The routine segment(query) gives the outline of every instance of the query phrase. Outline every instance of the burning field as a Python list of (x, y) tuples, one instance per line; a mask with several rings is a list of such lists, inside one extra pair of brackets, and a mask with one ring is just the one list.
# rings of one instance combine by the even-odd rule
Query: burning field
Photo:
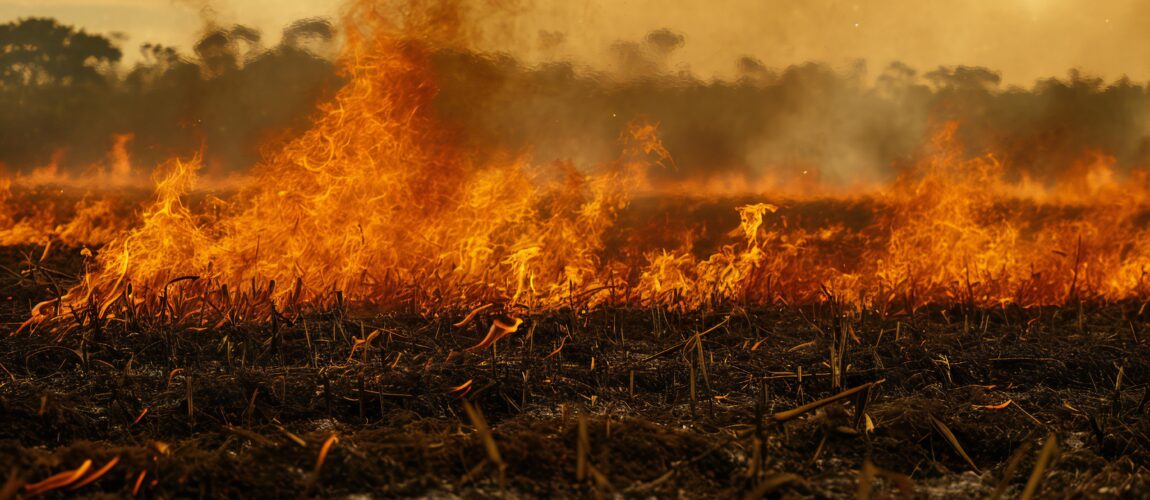
[[(204, 106), (245, 80), (234, 76), (295, 57), (332, 74), (317, 78), (299, 120), (240, 140), (203, 123), (239, 124), (242, 114), (171, 120), (200, 141), (183, 150), (150, 127), (108, 135), (96, 166), (69, 167), (80, 147), (50, 152), (47, 168), (10, 168), (0, 184), (0, 499), (53, 495), (188, 497), (547, 497), (1140, 496), (1150, 489), (1150, 369), (1143, 341), (1150, 310), (1150, 91), (1125, 79), (1111, 84), (1076, 73), (1026, 89), (998, 87), (998, 74), (978, 68), (950, 66), (923, 75), (895, 62), (872, 83), (813, 64), (777, 72), (743, 57), (737, 82), (703, 81), (658, 66), (685, 40), (668, 29), (613, 47), (632, 72), (603, 73), (558, 63), (537, 67), (479, 49), (475, 11), (446, 2), (364, 2), (349, 2), (337, 27), (317, 19), (291, 25), (280, 47), (245, 62), (231, 50), (257, 35), (237, 27), (210, 31), (196, 46), (199, 67), (151, 45), (151, 57), (169, 56), (160, 72), (132, 71), (140, 80), (208, 82), (196, 98)], [(330, 63), (301, 49), (340, 39)]]

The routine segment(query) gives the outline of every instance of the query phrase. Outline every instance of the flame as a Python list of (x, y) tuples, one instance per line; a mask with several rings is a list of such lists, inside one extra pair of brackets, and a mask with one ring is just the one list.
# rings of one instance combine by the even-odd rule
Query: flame
[[(133, 169), (127, 146), (134, 138), (132, 134), (118, 134), (113, 137), (113, 143), (106, 165), (90, 165), (82, 176), (69, 175), (61, 171), (59, 164), (64, 151), (57, 151), (50, 162), (27, 173), (0, 177), (0, 245), (7, 246), (37, 244), (43, 245), (57, 240), (69, 246), (100, 245), (111, 241), (129, 228), (132, 221), (129, 213), (133, 207), (126, 197), (113, 194), (112, 189), (143, 189), (151, 187), (147, 180), (137, 175)], [(98, 192), (97, 196), (89, 196), (93, 192)]]
[(108, 245), (98, 258), (98, 270), (64, 300), (75, 304), (97, 296), (111, 298), (124, 296), (128, 282), (143, 293), (159, 293), (174, 276), (199, 274), (201, 286), (237, 288), (248, 281), (297, 284), (272, 291), (267, 298), (279, 304), (299, 295), (314, 300), (330, 299), (336, 292), (379, 307), (411, 304), (421, 309), (502, 299), (541, 308), (565, 302), (570, 291), (584, 291), (597, 282), (604, 232), (628, 201), (627, 194), (645, 157), (663, 152), (650, 125), (641, 124), (628, 131), (624, 157), (592, 174), (583, 174), (567, 163), (536, 167), (525, 157), (488, 165), (474, 164), (435, 123), (430, 110), (435, 87), (428, 70), (430, 47), (393, 32), (387, 18), (370, 16), (375, 9), (365, 8), (355, 19), (374, 31), (358, 32), (353, 26), (343, 64), (349, 82), (331, 102), (322, 106), (311, 130), (267, 157), (256, 169), (253, 182), (221, 207), (219, 219), (192, 210), (184, 201), (198, 181), (199, 161), (175, 162), (157, 186), (155, 203), (144, 212), (140, 226)]
[[(889, 185), (840, 196), (823, 190), (787, 192), (796, 185), (784, 183), (735, 209), (740, 223), (715, 247), (700, 253), (701, 239), (692, 229), (672, 236), (670, 245), (654, 244), (656, 236), (624, 225), (619, 219), (638, 193), (649, 197), (657, 188), (651, 170), (675, 167), (652, 122), (636, 121), (621, 134), (618, 160), (585, 170), (563, 162), (537, 166), (529, 156), (491, 155), (499, 160), (481, 163), (436, 122), (432, 107), (436, 87), (428, 59), (437, 42), (463, 36), (441, 25), (446, 11), (413, 9), (402, 24), (364, 3), (356, 3), (344, 23), (350, 32), (340, 66), (348, 82), (330, 102), (320, 105), (312, 128), (280, 149), (268, 152), (234, 197), (191, 205), (189, 195), (201, 184), (199, 160), (172, 161), (155, 187), (155, 197), (134, 228), (116, 237), (79, 230), (99, 226), (100, 204), (76, 212), (76, 228), (56, 231), (61, 239), (108, 241), (83, 281), (60, 301), (37, 308), (37, 322), (53, 318), (59, 307), (81, 307), (95, 298), (127, 308), (151, 296), (169, 296), (176, 289), (190, 302), (231, 303), (236, 290), (276, 311), (350, 301), (375, 310), (407, 308), (429, 315), (445, 308), (469, 310), (493, 303), (533, 310), (611, 306), (698, 308), (835, 300), (892, 313), (930, 303), (960, 303), (980, 306), (1061, 304), (1073, 300), (1117, 300), (1146, 297), (1150, 242), (1144, 222), (1150, 210), (1150, 190), (1146, 173), (1118, 174), (1113, 158), (1096, 153), (1054, 185), (1009, 176), (994, 155), (967, 158), (955, 137), (958, 124), (942, 124), (925, 146), (920, 162)], [(831, 209), (866, 211), (863, 221), (803, 222), (802, 209), (822, 197), (831, 197)], [(10, 217), (0, 223), (15, 230), (21, 223)]]

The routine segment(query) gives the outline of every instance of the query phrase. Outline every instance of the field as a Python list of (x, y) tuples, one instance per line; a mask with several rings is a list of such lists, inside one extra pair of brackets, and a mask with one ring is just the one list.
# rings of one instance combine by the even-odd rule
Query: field
[[(0, 89), (19, 108), (36, 94), (67, 124), (107, 118), (115, 134), (91, 130), (92, 165), (67, 156), (87, 144), (75, 135), (39, 138), (55, 124), (14, 114), (9, 124), (24, 133), (0, 145), (40, 156), (0, 168), (0, 500), (46, 496), (194, 498), (905, 497), (1137, 497), (1150, 489), (1150, 368), (1144, 338), (1150, 337), (1150, 161), (1143, 126), (1150, 91), (1126, 77), (1109, 84), (1077, 71), (1023, 90), (990, 69), (964, 66), (915, 69), (896, 61), (872, 78), (859, 63), (844, 72), (816, 62), (775, 69), (739, 54), (737, 81), (708, 80), (667, 60), (686, 38), (658, 27), (639, 42), (610, 44), (621, 65), (535, 64), (470, 45), (485, 11), (454, 2), (352, 0), (338, 25), (315, 19), (291, 25), (280, 45), (257, 57), (259, 34), (244, 26), (212, 27), (186, 60), (173, 49), (149, 44), (156, 68), (105, 75), (115, 91), (84, 114), (56, 96), (85, 101), (70, 76), (52, 83), (28, 61), (49, 61), (56, 48), (9, 42), (15, 75), (32, 89)], [(282, 90), (297, 84), (297, 109), (275, 120)], [(112, 104), (140, 101), (144, 120)], [(19, 23), (66, 34), (52, 20)], [(565, 35), (530, 29), (542, 43)], [(120, 54), (107, 39), (109, 72)], [(275, 68), (304, 67), (313, 79)]]
[[(962, 497), (1024, 494), (1096, 497), (1125, 497), (1150, 487), (1147, 406), (1150, 401), (1142, 303), (1054, 307), (926, 308), (893, 317), (835, 309), (834, 304), (703, 310), (685, 313), (663, 309), (600, 308), (590, 312), (563, 310), (530, 316), (517, 332), (491, 345), (484, 341), (489, 308), (459, 327), (470, 311), (446, 311), (434, 316), (354, 313), (338, 307), (297, 320), (262, 324), (226, 323), (210, 328), (170, 327), (155, 321), (142, 331), (123, 321), (111, 321), (62, 337), (22, 334), (0, 338), (0, 469), (7, 472), (2, 498), (33, 493), (163, 497), (410, 496), (450, 497), (525, 496), (899, 496)], [(5, 278), (3, 319), (9, 332), (28, 317), (29, 305), (52, 295), (46, 277), (79, 272), (78, 250), (61, 248), (39, 263), (40, 247), (6, 247), (4, 267), (24, 271)]]

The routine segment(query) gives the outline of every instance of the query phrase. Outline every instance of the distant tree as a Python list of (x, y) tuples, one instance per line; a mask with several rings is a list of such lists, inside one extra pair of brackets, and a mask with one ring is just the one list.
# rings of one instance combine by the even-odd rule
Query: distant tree
[(142, 60), (126, 75), (125, 82), (131, 91), (140, 95), (157, 87), (188, 86), (196, 85), (200, 78), (200, 71), (199, 66), (184, 59), (175, 48), (158, 44), (146, 43), (140, 46)]
[(55, 86), (104, 82), (103, 70), (121, 60), (122, 52), (107, 38), (87, 33), (46, 18), (28, 18), (0, 25), (0, 81), (3, 85), (42, 86)]
[(311, 52), (315, 55), (323, 55), (328, 49), (335, 36), (335, 28), (330, 22), (322, 18), (309, 18), (294, 22), (284, 29), (281, 44), (281, 49), (293, 49)]
[[(257, 161), (261, 144), (290, 135), (290, 130), (303, 130), (322, 93), (336, 84), (334, 66), (318, 54), (330, 52), (335, 33), (334, 27), (325, 19), (303, 19), (285, 28), (280, 43), (274, 47), (257, 52), (247, 51), (241, 56), (239, 44), (249, 44), (260, 38), (258, 33), (241, 33), (236, 28), (208, 43), (206, 38), (197, 47), (202, 66), (212, 70), (204, 84), (198, 117), (208, 161), (209, 168), (228, 169), (242, 168)], [(243, 61), (228, 68), (228, 54), (233, 54), (231, 61)]]
[(135, 134), (131, 152), (134, 161), (144, 165), (157, 164), (173, 156), (186, 155), (198, 149), (201, 142), (198, 132), (198, 107), (202, 101), (203, 85), (201, 78), (201, 67), (174, 48), (157, 44), (146, 43), (140, 46), (141, 59), (124, 78), (118, 115), (128, 122), (125, 129)]
[(683, 46), (685, 41), (684, 36), (669, 29), (664, 28), (650, 32), (645, 38), (646, 42), (661, 52), (665, 53), (669, 53)]
[(236, 25), (226, 29), (218, 29), (208, 33), (196, 43), (194, 49), (203, 65), (204, 76), (208, 78), (216, 78), (236, 71), (246, 63), (248, 59), (262, 52), (260, 48), (261, 35), (259, 31), (243, 25)]
[(755, 82), (767, 82), (775, 76), (774, 71), (769, 68), (759, 59), (749, 56), (743, 56), (737, 60), (736, 65), (739, 81), (744, 83)]
[(259, 145), (286, 139), (306, 127), (317, 101), (340, 84), (329, 58), (336, 54), (335, 29), (326, 19), (301, 19), (285, 28), (282, 41), (274, 47), (263, 46), (260, 31), (241, 25), (222, 27), (207, 32), (186, 54), (173, 47), (147, 43), (139, 47), (140, 55), (126, 72), (115, 71), (123, 58), (119, 46), (127, 41), (123, 35), (94, 35), (51, 19), (32, 18), (0, 24), (0, 146), (0, 164), (14, 170), (27, 170), (56, 160), (63, 169), (81, 169), (104, 161), (116, 135), (129, 133), (136, 137), (129, 146), (132, 163), (143, 169), (172, 157), (200, 154), (211, 169), (241, 169), (257, 161)]
[(956, 67), (941, 67), (924, 75), (926, 79), (934, 85), (937, 89), (970, 92), (989, 92), (997, 88), (1001, 82), (1001, 76), (998, 72), (982, 67), (958, 66)]

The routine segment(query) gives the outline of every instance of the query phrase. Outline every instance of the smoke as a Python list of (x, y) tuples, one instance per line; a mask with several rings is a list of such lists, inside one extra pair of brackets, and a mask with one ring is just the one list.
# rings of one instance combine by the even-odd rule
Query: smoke
[(221, 12), (217, 5), (217, 0), (173, 0), (173, 3), (184, 5), (196, 11), (199, 18), (200, 27), (203, 38), (196, 44), (198, 45), (208, 38), (215, 32), (219, 30), (221, 25)]
[[(655, 124), (675, 164), (657, 173), (654, 180), (667, 186), (701, 182), (737, 192), (765, 185), (814, 185), (845, 187), (888, 182), (913, 162), (931, 130), (950, 120), (959, 123), (958, 136), (970, 155), (994, 154), (1012, 174), (1052, 182), (1091, 155), (1113, 156), (1121, 170), (1150, 165), (1150, 97), (1145, 84), (1125, 78), (1106, 80), (1078, 70), (1023, 86), (1011, 83), (997, 67), (923, 64), (918, 49), (908, 50), (909, 62), (879, 63), (881, 57), (836, 62), (815, 58), (796, 63), (778, 63), (807, 53), (788, 49), (804, 37), (798, 28), (782, 26), (780, 18), (797, 19), (813, 33), (825, 32), (812, 24), (827, 7), (816, 1), (811, 8), (764, 21), (773, 48), (741, 52), (737, 42), (719, 50), (707, 36), (716, 20), (704, 17), (688, 23), (691, 11), (652, 14), (673, 23), (603, 42), (604, 52), (587, 50), (587, 37), (633, 30), (639, 21), (625, 17), (616, 23), (576, 28), (553, 22), (567, 7), (508, 0), (427, 3), (406, 15), (368, 16), (397, 23), (391, 30), (405, 32), (434, 49), (437, 117), (481, 162), (490, 155), (530, 154), (535, 162), (568, 161), (589, 166), (618, 157), (618, 137), (630, 121), (643, 118)], [(144, 45), (145, 60), (122, 77), (108, 74), (108, 86), (80, 91), (0, 89), (0, 98), (21, 112), (0, 120), (0, 131), (19, 130), (23, 139), (0, 145), (0, 161), (20, 169), (47, 163), (60, 150), (66, 167), (77, 169), (104, 158), (116, 133), (135, 134), (130, 145), (133, 162), (145, 168), (173, 156), (203, 155), (213, 173), (241, 171), (258, 161), (260, 148), (271, 148), (307, 128), (316, 104), (340, 85), (334, 62), (340, 42), (336, 27), (325, 19), (308, 18), (287, 25), (278, 44), (266, 48), (264, 34), (247, 26), (224, 23), (213, 1), (181, 0), (197, 7), (206, 29), (188, 54), (168, 47)], [(404, 13), (405, 1), (355, 1), (357, 9)], [(60, 115), (60, 94), (71, 95), (68, 116)], [(858, 12), (865, 24), (879, 21), (872, 11)], [(827, 33), (829, 45), (843, 45), (840, 36)], [(345, 30), (357, 27), (353, 16), (344, 18)]]
[(636, 40), (654, 29), (667, 28), (686, 37), (689, 43), (676, 54), (674, 64), (686, 67), (704, 79), (731, 79), (736, 75), (729, 58), (744, 54), (778, 68), (814, 60), (837, 66), (855, 59), (864, 59), (877, 69), (897, 60), (925, 71), (941, 66), (979, 66), (999, 70), (1006, 85), (1030, 85), (1038, 79), (1064, 74), (1067, 69), (1078, 67), (1112, 81), (1126, 74), (1136, 79), (1150, 79), (1150, 41), (1143, 33), (1150, 16), (1150, 4), (1139, 0), (1100, 0), (1087, 4), (1074, 0), (967, 0), (960, 2), (909, 0), (874, 0), (866, 2), (846, 2), (839, 0), (715, 0), (711, 2), (676, 2), (673, 7), (660, 0), (590, 0), (583, 2), (539, 2), (518, 24), (519, 45), (496, 48), (525, 55), (531, 65), (547, 59), (544, 54), (531, 51), (531, 40), (539, 30), (567, 33), (564, 58), (582, 65), (595, 66), (609, 55), (616, 40)]
[[(1049, 182), (1097, 153), (1114, 157), (1122, 169), (1150, 165), (1150, 97), (1145, 86), (1124, 78), (1110, 83), (1072, 69), (1066, 77), (1044, 79), (1027, 88), (1003, 85), (1002, 73), (984, 67), (948, 66), (919, 70), (901, 61), (873, 70), (861, 59), (842, 69), (815, 61), (774, 69), (752, 56), (731, 57), (730, 64), (738, 73), (733, 80), (705, 80), (670, 61), (693, 42), (672, 29), (657, 29), (636, 40), (614, 41), (610, 60), (596, 69), (562, 61), (531, 66), (509, 55), (450, 51), (440, 53), (435, 64), (441, 88), (438, 110), (478, 151), (497, 147), (510, 151), (528, 151), (539, 162), (569, 159), (584, 165), (609, 160), (615, 153), (618, 134), (626, 122), (641, 116), (658, 124), (659, 132), (677, 167), (660, 173), (661, 181), (672, 184), (690, 180), (748, 190), (766, 183), (809, 183), (845, 187), (888, 182), (913, 162), (932, 130), (951, 120), (960, 123), (958, 136), (970, 156), (992, 154), (1004, 163), (1009, 173)], [(540, 34), (556, 44), (564, 40), (548, 32)]]

